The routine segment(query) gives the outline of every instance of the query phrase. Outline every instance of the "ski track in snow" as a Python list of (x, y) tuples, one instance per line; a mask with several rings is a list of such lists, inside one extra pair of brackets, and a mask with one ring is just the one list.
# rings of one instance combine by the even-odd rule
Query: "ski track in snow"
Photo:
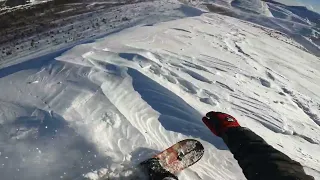
[(222, 111), (232, 114), (239, 120), (241, 125), (248, 127), (257, 133), (273, 146), (304, 165), (307, 172), (320, 179), (320, 101), (319, 92), (320, 62), (318, 58), (296, 47), (272, 37), (262, 28), (232, 18), (214, 14), (204, 14), (197, 17), (193, 17), (161, 23), (150, 26), (135, 27), (110, 35), (95, 42), (76, 46), (58, 57), (54, 55), (46, 57), (56, 59), (36, 65), (30, 64), (28, 68), (23, 68), (18, 64), (15, 69), (1, 68), (0, 119), (0, 172), (7, 179), (82, 179), (86, 177), (90, 179), (98, 179), (107, 174), (110, 179), (129, 179), (134, 177), (129, 173), (134, 165), (179, 141), (186, 138), (194, 138), (201, 141), (205, 148), (205, 155), (198, 163), (179, 174), (179, 179), (245, 179), (240, 168), (221, 139), (211, 134), (201, 121), (201, 117), (210, 110)]

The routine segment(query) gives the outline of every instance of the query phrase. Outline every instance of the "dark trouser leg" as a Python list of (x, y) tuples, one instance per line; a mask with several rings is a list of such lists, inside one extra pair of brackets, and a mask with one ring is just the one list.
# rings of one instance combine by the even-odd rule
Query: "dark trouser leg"
[(159, 162), (156, 158), (151, 158), (153, 159), (150, 159), (141, 163), (140, 165), (144, 172), (148, 175), (149, 179), (150, 180), (178, 180), (178, 179), (175, 175), (164, 169), (162, 167)]

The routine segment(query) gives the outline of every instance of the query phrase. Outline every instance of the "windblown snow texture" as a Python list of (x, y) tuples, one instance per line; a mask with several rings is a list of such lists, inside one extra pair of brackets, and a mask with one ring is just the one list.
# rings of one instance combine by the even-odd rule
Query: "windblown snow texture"
[[(308, 174), (320, 179), (320, 87), (320, 60), (301, 45), (285, 34), (253, 23), (222, 15), (209, 13), (171, 1), (175, 8), (164, 5), (158, 12), (149, 2), (125, 6), (140, 9), (146, 5), (155, 15), (150, 17), (137, 15), (130, 23), (141, 25), (114, 33), (86, 44), (79, 44), (71, 48), (55, 51), (58, 47), (52, 47), (53, 52), (47, 49), (36, 55), (30, 53), (26, 60), (22, 57), (13, 61), (3, 58), (0, 71), (0, 178), (26, 180), (45, 179), (49, 180), (64, 179), (100, 179), (107, 176), (111, 179), (128, 179), (133, 176), (135, 165), (179, 141), (188, 138), (198, 139), (205, 147), (204, 157), (198, 162), (178, 175), (180, 179), (188, 180), (233, 179), (245, 179), (239, 166), (222, 140), (211, 133), (200, 120), (206, 112), (213, 110), (229, 113), (236, 117), (242, 126), (248, 127), (261, 136), (271, 145), (302, 164)], [(172, 20), (167, 22), (155, 23), (161, 20)]]

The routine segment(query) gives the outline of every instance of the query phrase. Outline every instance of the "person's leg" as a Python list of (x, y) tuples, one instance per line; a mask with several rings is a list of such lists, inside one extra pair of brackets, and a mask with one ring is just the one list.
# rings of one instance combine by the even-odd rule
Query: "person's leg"
[(164, 169), (162, 167), (157, 159), (153, 158), (148, 160), (140, 164), (141, 167), (144, 172), (148, 175), (149, 179), (150, 180), (178, 180), (178, 179), (175, 175)]

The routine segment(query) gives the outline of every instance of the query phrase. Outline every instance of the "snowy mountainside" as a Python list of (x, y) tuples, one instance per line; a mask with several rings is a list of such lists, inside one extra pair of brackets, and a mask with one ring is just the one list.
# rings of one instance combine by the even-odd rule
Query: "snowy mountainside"
[[(238, 0), (234, 1), (228, 0), (199, 0), (195, 1), (185, 0), (180, 1), (191, 6), (182, 5), (176, 1), (147, 1), (143, 0), (135, 1), (128, 0), (122, 1), (113, 1), (93, 0), (87, 1), (75, 0), (73, 1), (82, 3), (68, 3), (58, 0), (17, 7), (9, 9), (0, 9), (0, 47), (0, 66), (2, 67), (17, 63), (28, 56), (32, 58), (34, 54), (43, 55), (50, 52), (64, 48), (71, 47), (80, 42), (84, 42), (104, 36), (112, 32), (143, 23), (147, 23), (152, 24), (156, 22), (171, 20), (188, 16), (193, 16), (198, 15), (204, 12), (193, 7), (199, 7), (210, 10), (212, 12), (227, 15), (251, 22), (273, 29), (277, 30), (288, 35), (293, 39), (302, 45), (310, 52), (320, 57), (319, 25), (316, 14), (301, 8), (296, 8), (270, 2), (264, 2), (260, 0)], [(150, 22), (145, 22), (148, 17)]]
[[(255, 7), (256, 6), (252, 6), (254, 8), (248, 11), (245, 11), (236, 9), (230, 5), (230, 6), (224, 4), (219, 2), (220, 3), (205, 3), (199, 6), (206, 8), (211, 12), (217, 13), (221, 14), (226, 15), (250, 22), (272, 29), (276, 30), (287, 35), (295, 41), (302, 45), (306, 50), (310, 52), (319, 57), (320, 55), (319, 27), (319, 22), (314, 19), (320, 15), (310, 11), (302, 11), (306, 8), (290, 7), (286, 6), (279, 3), (275, 4), (268, 2), (266, 6), (271, 14), (273, 16), (268, 16), (262, 12), (259, 13), (258, 11), (254, 12)], [(249, 10), (251, 6), (248, 5)], [(308, 20), (312, 18), (312, 21)]]
[[(269, 10), (266, 2), (265, 2), (261, 0), (199, 0), (195, 1), (186, 1), (189, 2), (192, 4), (197, 4), (198, 6), (201, 4), (212, 4), (232, 9), (235, 8), (242, 11), (250, 13), (265, 15), (265, 16), (272, 17), (272, 15)], [(198, 3), (193, 3), (196, 2)]]
[(245, 11), (253, 12), (258, 14), (262, 14), (268, 16), (268, 17), (272, 17), (272, 13), (270, 12), (266, 3), (260, 0), (234, 0), (231, 2), (231, 6), (240, 8)]
[(320, 60), (287, 36), (276, 31), (230, 17), (207, 13), (200, 16), (192, 17), (126, 29), (91, 43), (78, 45), (64, 53), (53, 53), (36, 59), (0, 69), (0, 112), (1, 117), (0, 160), (3, 164), (0, 172), (5, 179), (95, 179), (102, 177), (113, 179), (130, 179), (130, 173), (125, 170), (133, 164), (136, 164), (169, 146), (185, 138), (196, 138), (205, 145), (205, 155), (198, 163), (179, 174), (179, 178), (184, 180), (211, 179), (245, 179), (237, 163), (221, 139), (211, 134), (201, 121), (201, 117), (208, 111), (213, 110), (226, 112), (233, 115), (239, 120), (241, 125), (248, 127), (264, 138), (273, 146), (301, 163), (307, 172), (320, 180), (320, 94)]
[(95, 39), (126, 28), (141, 24), (151, 24), (163, 21), (167, 21), (190, 16), (196, 16), (201, 15), (202, 11), (192, 7), (186, 6), (176, 1), (167, 1), (162, 1), (128, 3), (116, 3), (112, 4), (106, 3), (95, 3), (91, 1), (86, 3), (72, 3), (59, 6), (52, 4), (40, 4), (37, 6), (33, 6), (31, 10), (25, 9), (9, 12), (5, 12), (0, 18), (3, 22), (0, 26), (0, 42), (0, 67), (4, 67), (38, 56), (44, 55), (51, 52), (71, 47), (77, 44), (91, 41)]
[(279, 17), (285, 19), (290, 19), (293, 21), (299, 22), (302, 23), (313, 23), (317, 25), (319, 28), (320, 24), (320, 14), (317, 13), (310, 10), (305, 7), (301, 6), (288, 6), (278, 3), (273, 2), (275, 1), (271, 1), (268, 3), (270, 11), (272, 11), (275, 16), (275, 17)]

